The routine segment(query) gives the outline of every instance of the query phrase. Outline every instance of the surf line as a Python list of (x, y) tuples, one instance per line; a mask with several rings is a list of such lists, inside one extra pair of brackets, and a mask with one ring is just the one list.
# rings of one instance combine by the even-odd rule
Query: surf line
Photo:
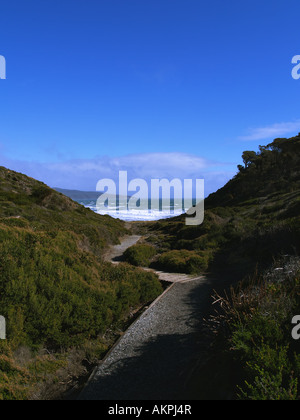
[(119, 171), (118, 188), (114, 179), (102, 179), (98, 181), (96, 191), (101, 192), (101, 194), (97, 201), (96, 207), (99, 213), (111, 208), (111, 213), (119, 214), (120, 211), (129, 213), (135, 210), (143, 210), (152, 213), (157, 212), (158, 209), (166, 215), (173, 217), (175, 209), (180, 209), (187, 214), (185, 222), (187, 226), (198, 226), (202, 224), (204, 220), (204, 179), (186, 179), (182, 180), (178, 178), (171, 180), (165, 178), (161, 179), (150, 179), (150, 185), (145, 179), (137, 178), (128, 182), (128, 175), (127, 171)]

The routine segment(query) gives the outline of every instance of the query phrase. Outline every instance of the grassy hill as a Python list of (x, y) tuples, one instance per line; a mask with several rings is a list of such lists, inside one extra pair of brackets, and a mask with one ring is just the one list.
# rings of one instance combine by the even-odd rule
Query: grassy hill
[[(82, 359), (90, 360), (101, 356), (106, 349), (108, 344), (105, 338), (107, 332), (126, 320), (131, 312), (155, 298), (162, 290), (156, 276), (128, 265), (113, 266), (102, 261), (103, 251), (111, 244), (118, 243), (118, 238), (127, 232), (123, 222), (106, 216), (100, 216), (76, 203), (40, 182), (4, 168), (0, 168), (0, 314), (6, 318), (8, 340), (0, 342), (0, 399), (16, 399), (29, 398), (37, 384), (48, 381), (50, 377), (55, 378), (56, 372), (69, 366), (69, 357), (75, 349), (82, 354)], [(87, 348), (91, 358), (86, 355)]]

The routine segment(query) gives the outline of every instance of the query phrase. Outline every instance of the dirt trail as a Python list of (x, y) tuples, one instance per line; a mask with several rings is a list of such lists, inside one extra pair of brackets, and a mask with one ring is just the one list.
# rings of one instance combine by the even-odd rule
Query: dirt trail
[[(127, 236), (121, 239), (121, 243), (119, 245), (111, 246), (110, 248), (104, 257), (104, 260), (110, 262), (114, 264), (119, 264), (123, 259), (123, 255), (126, 250), (140, 241), (143, 237), (140, 235), (133, 235), (131, 236)], [(172, 283), (193, 281), (205, 277), (194, 276), (186, 274), (175, 273), (171, 273), (160, 271), (155, 270), (150, 268), (142, 268), (146, 271), (152, 272), (158, 275), (160, 280)]]
[(118, 263), (123, 260), (122, 259), (123, 255), (126, 250), (137, 243), (142, 237), (143, 236), (137, 235), (130, 235), (132, 236), (127, 236), (123, 237), (120, 244), (118, 245), (112, 246), (104, 256), (104, 260), (113, 263), (117, 264)]

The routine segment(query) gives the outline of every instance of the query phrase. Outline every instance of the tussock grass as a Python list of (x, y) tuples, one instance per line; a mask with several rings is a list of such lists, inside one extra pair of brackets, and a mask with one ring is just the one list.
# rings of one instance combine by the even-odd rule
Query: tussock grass
[[(249, 400), (298, 400), (300, 396), (299, 382), (300, 378), (300, 360), (299, 343), (291, 338), (292, 319), (295, 315), (300, 314), (300, 258), (294, 257), (286, 257), (276, 262), (273, 267), (261, 275), (257, 274), (222, 296), (215, 294), (215, 300), (216, 314), (210, 318), (210, 327), (216, 334), (215, 344), (218, 348), (218, 356), (225, 359), (228, 365), (235, 369), (235, 381), (230, 384), (233, 398)], [(217, 384), (210, 383), (211, 391), (215, 386), (217, 390)], [(222, 376), (222, 371), (217, 374)]]

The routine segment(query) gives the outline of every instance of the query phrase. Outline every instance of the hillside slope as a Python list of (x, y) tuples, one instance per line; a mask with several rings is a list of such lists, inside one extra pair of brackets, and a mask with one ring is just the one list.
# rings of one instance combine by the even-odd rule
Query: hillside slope
[(211, 208), (221, 206), (232, 206), (257, 198), (265, 198), (269, 197), (273, 194), (278, 195), (298, 191), (300, 187), (300, 132), (299, 135), (288, 139), (284, 138), (278, 138), (266, 146), (260, 146), (258, 152), (250, 151), (245, 151), (242, 156), (243, 161), (243, 165), (238, 165), (239, 173), (223, 187), (215, 193), (211, 194), (206, 201), (206, 207)]
[(9, 218), (13, 219), (20, 218), (26, 225), (26, 221), (37, 230), (47, 230), (72, 231), (82, 236), (84, 242), (88, 248), (99, 255), (101, 255), (101, 249), (112, 243), (117, 243), (119, 236), (126, 233), (124, 225), (121, 221), (106, 216), (100, 217), (90, 210), (85, 208), (67, 197), (53, 190), (44, 184), (26, 176), (0, 167), (0, 215), (3, 223), (9, 224)]
[(281, 254), (294, 254), (300, 252), (300, 135), (290, 139), (277, 139), (266, 147), (261, 146), (258, 153), (249, 151), (243, 154), (244, 166), (240, 165), (238, 174), (221, 189), (207, 198), (205, 202), (205, 219), (203, 225), (196, 227), (185, 226), (185, 217), (163, 220), (153, 224), (145, 225), (150, 234), (148, 241), (156, 247), (158, 255), (153, 264), (159, 267), (177, 271), (190, 272), (204, 272), (208, 270), (234, 270), (246, 273), (257, 266), (267, 266), (273, 258)]
[[(155, 298), (162, 290), (156, 275), (125, 265), (116, 267), (102, 261), (103, 253), (109, 244), (118, 242), (118, 238), (127, 232), (123, 223), (108, 216), (100, 216), (35, 180), (4, 168), (0, 168), (0, 314), (6, 318), (8, 340), (0, 342), (0, 399), (28, 398), (33, 386), (55, 372), (62, 364), (66, 363), (66, 350), (73, 348), (82, 349), (86, 346), (92, 351), (94, 339), (95, 344), (93, 352), (100, 353), (106, 348), (105, 340), (101, 339), (109, 329), (126, 320), (132, 311)], [(20, 349), (27, 349), (25, 353), (31, 355), (25, 363), (15, 356), (20, 353)]]
[[(205, 203), (205, 222), (199, 227), (187, 227), (183, 217), (167, 220), (144, 226), (149, 235), (148, 242), (155, 247), (157, 255), (150, 264), (175, 271), (193, 271), (204, 272), (216, 279), (225, 280), (232, 287), (225, 291), (219, 289), (214, 298), (211, 314), (206, 317), (207, 335), (211, 337), (208, 359), (197, 361), (190, 383), (194, 399), (290, 400), (300, 400), (300, 342), (292, 337), (293, 320), (300, 312), (300, 154), (300, 135), (289, 139), (278, 139), (266, 146), (260, 146), (259, 152), (247, 151), (243, 153), (243, 165), (239, 165), (237, 175), (222, 188), (208, 197)], [(294, 331), (300, 331), (297, 325)]]

